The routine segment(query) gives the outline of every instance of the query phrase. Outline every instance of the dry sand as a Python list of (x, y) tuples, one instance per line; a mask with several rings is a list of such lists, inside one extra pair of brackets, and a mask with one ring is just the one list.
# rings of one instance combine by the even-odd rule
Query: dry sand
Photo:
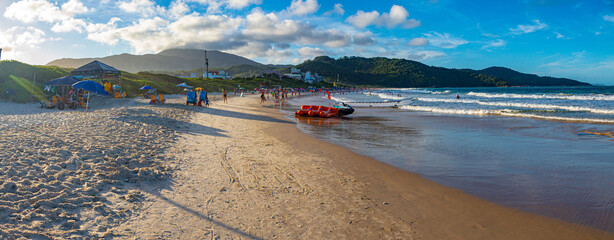
[(13, 239), (92, 238), (112, 235), (110, 229), (122, 222), (139, 209), (143, 195), (139, 189), (141, 185), (162, 181), (172, 173), (163, 154), (172, 143), (179, 125), (188, 118), (189, 110), (179, 107), (149, 106), (142, 102), (126, 99), (93, 98), (90, 112), (38, 108), (39, 104), (19, 104), (0, 102), (0, 239)]
[[(82, 114), (65, 112), (18, 114), (0, 109), (0, 172), (0, 238), (21, 237), (29, 238), (112, 237), (124, 239), (614, 239), (614, 234), (503, 207), (443, 186), (340, 147), (313, 138), (302, 133), (277, 110), (260, 106), (256, 95), (242, 98), (231, 98), (228, 104), (214, 101), (209, 109), (183, 105), (181, 99), (168, 98), (171, 103), (164, 106), (146, 106), (143, 100), (129, 100), (119, 107), (95, 109), (88, 121), (82, 120)], [(109, 131), (99, 130), (85, 134), (73, 129), (86, 130), (93, 119), (97, 128), (111, 130), (115, 137), (109, 137)], [(61, 120), (48, 121), (59, 116)]]

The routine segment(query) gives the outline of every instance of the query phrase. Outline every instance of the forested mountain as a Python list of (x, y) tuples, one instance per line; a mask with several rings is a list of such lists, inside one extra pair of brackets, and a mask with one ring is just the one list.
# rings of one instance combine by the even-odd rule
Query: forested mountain
[[(55, 60), (47, 64), (49, 66), (55, 66), (67, 68), (77, 68), (94, 60), (98, 60), (104, 63), (123, 71), (134, 73), (142, 71), (168, 71), (189, 70), (205, 66), (205, 51), (196, 49), (169, 49), (156, 54), (136, 55), (127, 54), (115, 55), (99, 58), (94, 58), (72, 59), (68, 58)], [(207, 51), (207, 56), (209, 60), (209, 68), (226, 68), (239, 65), (263, 66), (261, 64), (246, 58), (237, 55), (216, 51)]]
[(484, 87), (529, 85), (534, 86), (546, 86), (563, 85), (568, 86), (587, 85), (589, 84), (567, 79), (560, 79), (519, 73), (512, 70), (509, 70), (518, 74), (512, 74), (508, 71), (485, 69), (481, 71), (452, 69), (428, 66), (419, 62), (403, 59), (392, 59), (380, 57), (371, 58), (357, 57), (344, 57), (336, 59), (325, 56), (321, 56), (295, 66), (303, 71), (317, 72), (329, 81), (334, 81), (338, 78), (341, 83), (352, 85), (389, 87)]
[(493, 76), (506, 80), (516, 86), (581, 86), (583, 85), (590, 86), (590, 84), (581, 82), (574, 80), (565, 78), (541, 77), (534, 74), (527, 74), (518, 72), (508, 68), (502, 67), (492, 67), (476, 71), (476, 72)]

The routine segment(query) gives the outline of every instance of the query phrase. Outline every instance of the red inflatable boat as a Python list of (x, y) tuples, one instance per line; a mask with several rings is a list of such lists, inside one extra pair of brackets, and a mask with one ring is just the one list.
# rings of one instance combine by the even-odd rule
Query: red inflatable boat
[(307, 116), (312, 117), (316, 116), (319, 117), (328, 118), (334, 116), (339, 115), (339, 109), (334, 107), (319, 106), (313, 105), (302, 105), (300, 110), (298, 110), (295, 114), (295, 115), (300, 116)]

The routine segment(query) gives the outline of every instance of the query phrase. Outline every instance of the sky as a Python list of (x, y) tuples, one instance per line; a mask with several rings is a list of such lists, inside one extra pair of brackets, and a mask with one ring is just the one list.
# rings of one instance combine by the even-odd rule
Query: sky
[(562, 0), (487, 1), (421, 0), (290, 0), (286, 1), (268, 0), (14, 0), (0, 0), (0, 46), (3, 60), (12, 59), (31, 64), (45, 64), (55, 59), (101, 57), (118, 54), (149, 54), (172, 48), (193, 48), (222, 51), (243, 56), (264, 64), (297, 64), (320, 55), (335, 57), (349, 56), (403, 58), (438, 67), (482, 69), (493, 66), (504, 66), (521, 72), (547, 76), (570, 78), (595, 84), (614, 85), (614, 0), (572, 1)]

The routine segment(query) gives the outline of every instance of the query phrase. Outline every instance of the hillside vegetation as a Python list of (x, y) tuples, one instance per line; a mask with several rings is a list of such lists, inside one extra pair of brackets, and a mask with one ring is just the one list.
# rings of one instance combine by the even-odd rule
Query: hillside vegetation
[(344, 57), (336, 59), (325, 56), (321, 56), (295, 66), (303, 71), (316, 72), (325, 77), (326, 81), (334, 81), (338, 78), (341, 83), (351, 85), (385, 87), (486, 87), (509, 86), (567, 86), (590, 85), (575, 80), (544, 77), (516, 72), (510, 69), (487, 69), (478, 71), (474, 70), (463, 70), (429, 66), (419, 62), (403, 59), (392, 59), (380, 57), (369, 58), (357, 57)]
[[(140, 88), (146, 84), (158, 90), (159, 93), (166, 94), (173, 94), (182, 92), (183, 88), (175, 86), (184, 82), (191, 86), (204, 88), (207, 91), (216, 92), (220, 89), (225, 89), (231, 91), (240, 86), (248, 90), (252, 90), (261, 86), (270, 87), (278, 85), (284, 87), (308, 88), (310, 85), (302, 81), (286, 78), (280, 79), (274, 76), (255, 77), (235, 78), (231, 80), (215, 79), (189, 78), (185, 79), (167, 75), (146, 72), (132, 73), (122, 72), (121, 83), (122, 88), (130, 98), (144, 93)], [(30, 101), (33, 91), (35, 96), (33, 100), (37, 101), (42, 99), (46, 95), (50, 94), (43, 91), (44, 83), (50, 80), (68, 75), (72, 69), (46, 66), (34, 66), (15, 61), (0, 61), (0, 97), (5, 98), (9, 98), (14, 101), (21, 102), (25, 102)], [(6, 96), (6, 89), (12, 89), (16, 93), (12, 96)], [(317, 85), (318, 87), (323, 85), (328, 87), (332, 84), (323, 83)], [(36, 82), (32, 85), (34, 74), (36, 72)], [(112, 84), (118, 84), (116, 80), (112, 80)]]
[(475, 72), (488, 75), (494, 76), (503, 79), (505, 79), (511, 83), (515, 86), (590, 86), (590, 84), (570, 79), (564, 78), (542, 77), (532, 74), (527, 74), (518, 72), (508, 68), (502, 67), (492, 67), (476, 71)]

